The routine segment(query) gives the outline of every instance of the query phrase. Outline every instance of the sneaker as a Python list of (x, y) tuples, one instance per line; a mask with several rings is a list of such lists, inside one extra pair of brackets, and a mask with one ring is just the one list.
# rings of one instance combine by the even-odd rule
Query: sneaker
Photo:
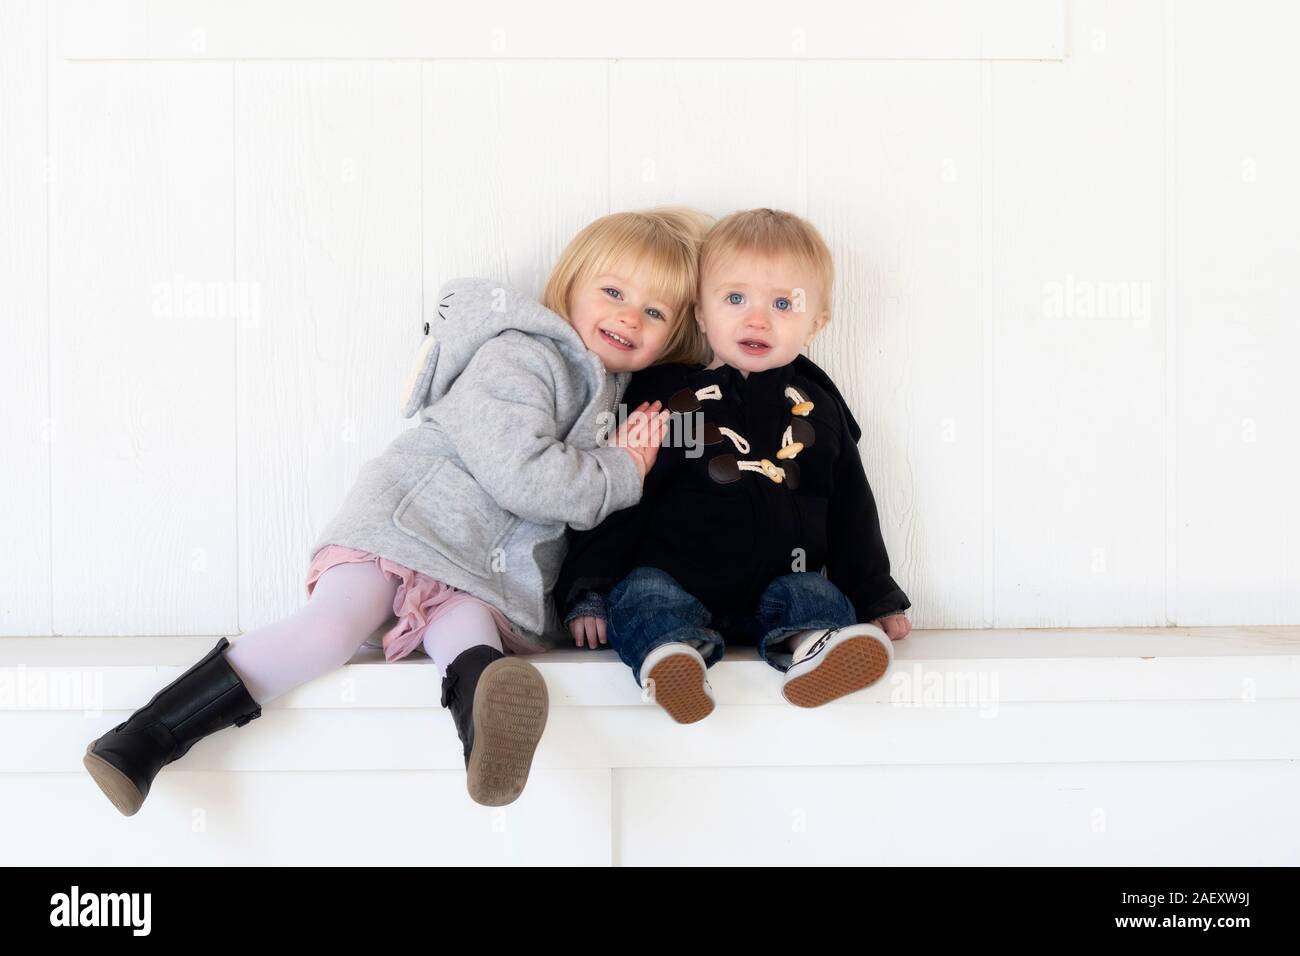
[(811, 708), (816, 707), (873, 685), (884, 676), (893, 660), (893, 643), (885, 632), (877, 626), (865, 623), (835, 628), (810, 631), (794, 652), (791, 665), (786, 672), (782, 690), (785, 699), (796, 706)]
[(707, 676), (707, 669), (704, 659), (697, 649), (689, 644), (675, 642), (661, 645), (652, 650), (641, 666), (643, 698), (657, 703), (678, 723), (686, 724), (700, 721), (714, 711), (715, 702)]

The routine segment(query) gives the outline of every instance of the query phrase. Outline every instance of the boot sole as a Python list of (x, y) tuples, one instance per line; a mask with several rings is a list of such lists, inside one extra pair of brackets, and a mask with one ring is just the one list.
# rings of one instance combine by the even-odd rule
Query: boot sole
[(697, 660), (687, 654), (673, 654), (666, 657), (652, 668), (648, 676), (653, 688), (653, 698), (677, 723), (688, 724), (702, 720), (713, 712), (716, 704), (704, 689), (705, 672)]
[(139, 810), (144, 801), (144, 797), (128, 777), (110, 763), (92, 752), (96, 741), (92, 741), (87, 747), (83, 760), (83, 764), (95, 782), (119, 812), (126, 816), (132, 816)]
[(807, 673), (794, 678), (783, 687), (783, 697), (792, 704), (807, 708), (817, 707), (872, 685), (885, 675), (891, 661), (889, 653), (876, 639), (866, 635), (850, 638), (829, 651), (826, 660)]
[(470, 797), (477, 803), (487, 806), (504, 806), (516, 800), (523, 791), (529, 775), (534, 754), (547, 722), (549, 702), (545, 681), (535, 667), (524, 661), (507, 657), (495, 661), (484, 670), (475, 689), (473, 712), (474, 733), (472, 749), (467, 769), (467, 787)]

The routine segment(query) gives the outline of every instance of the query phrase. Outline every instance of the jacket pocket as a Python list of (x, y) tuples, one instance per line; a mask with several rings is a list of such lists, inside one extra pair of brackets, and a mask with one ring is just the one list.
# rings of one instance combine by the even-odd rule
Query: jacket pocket
[(477, 576), (491, 578), (495, 572), (496, 552), (522, 519), (500, 507), (473, 477), (451, 460), (444, 458), (403, 497), (393, 514), (394, 524), (404, 532), (432, 548), (452, 563)]

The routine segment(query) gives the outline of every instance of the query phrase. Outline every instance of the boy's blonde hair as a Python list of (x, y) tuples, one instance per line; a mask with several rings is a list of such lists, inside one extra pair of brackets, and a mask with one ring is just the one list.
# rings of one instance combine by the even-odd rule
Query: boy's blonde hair
[(719, 220), (708, 233), (701, 248), (699, 269), (701, 278), (707, 269), (720, 265), (736, 254), (753, 254), (770, 257), (791, 256), (809, 266), (815, 273), (820, 286), (820, 306), (826, 311), (828, 322), (831, 314), (833, 285), (833, 258), (828, 246), (817, 229), (808, 221), (792, 213), (768, 208), (756, 208), (732, 213)]
[(706, 340), (695, 319), (695, 303), (698, 285), (699, 246), (714, 220), (707, 214), (685, 206), (662, 206), (643, 210), (612, 213), (589, 223), (565, 248), (552, 270), (543, 291), (543, 305), (568, 320), (568, 302), (574, 286), (627, 259), (634, 263), (646, 262), (652, 275), (652, 295), (665, 301), (672, 313), (672, 327), (663, 352), (656, 364), (670, 362), (705, 363), (709, 354)]

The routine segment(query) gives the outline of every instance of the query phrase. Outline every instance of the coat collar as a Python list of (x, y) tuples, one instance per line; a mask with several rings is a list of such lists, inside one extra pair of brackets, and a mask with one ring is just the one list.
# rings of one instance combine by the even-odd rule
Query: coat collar
[(861, 428), (834, 382), (821, 368), (801, 353), (790, 363), (782, 367), (751, 373), (747, 378), (732, 366), (724, 364), (712, 370), (699, 366), (700, 373), (708, 381), (715, 381), (724, 388), (729, 388), (745, 400), (774, 393), (783, 397), (784, 390), (796, 376), (814, 383), (830, 394), (843, 413), (849, 433), (855, 443), (861, 439)]
[(711, 381), (715, 381), (725, 389), (729, 388), (737, 394), (747, 399), (768, 395), (772, 393), (783, 396), (785, 387), (790, 384), (795, 368), (795, 362), (783, 366), (743, 375), (739, 370), (725, 363), (712, 370), (705, 368), (702, 374)]

